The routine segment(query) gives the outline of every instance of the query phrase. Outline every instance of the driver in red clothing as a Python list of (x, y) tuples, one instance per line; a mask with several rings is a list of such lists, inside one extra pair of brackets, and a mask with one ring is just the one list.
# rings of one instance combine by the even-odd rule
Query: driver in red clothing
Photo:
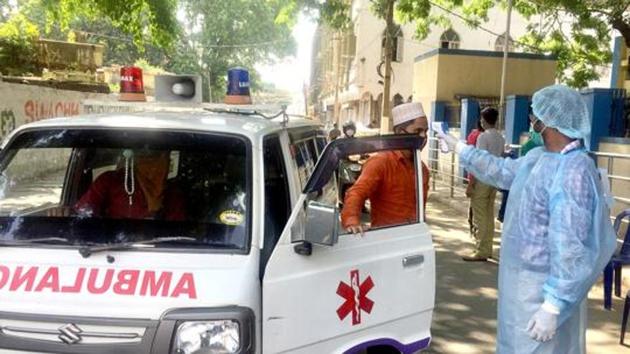
[[(417, 221), (416, 182), (416, 176), (413, 152), (406, 151), (388, 151), (375, 154), (366, 162), (356, 183), (346, 192), (341, 217), (343, 227), (353, 233), (364, 233), (364, 227), (361, 223), (361, 211), (366, 200), (370, 199), (371, 213), (371, 227), (378, 227), (409, 223)], [(428, 127), (428, 121), (421, 104), (416, 102), (398, 105), (392, 111), (395, 134), (414, 134), (424, 138), (422, 149), (426, 143)], [(422, 162), (423, 194), (425, 208), (429, 182), (429, 168)]]
[(175, 186), (167, 180), (170, 159), (168, 151), (155, 151), (147, 150), (138, 151), (124, 150), (124, 167), (103, 173), (92, 183), (88, 190), (75, 205), (74, 209), (78, 214), (93, 217), (143, 219), (150, 218), (169, 220), (181, 220), (185, 219), (183, 198)]

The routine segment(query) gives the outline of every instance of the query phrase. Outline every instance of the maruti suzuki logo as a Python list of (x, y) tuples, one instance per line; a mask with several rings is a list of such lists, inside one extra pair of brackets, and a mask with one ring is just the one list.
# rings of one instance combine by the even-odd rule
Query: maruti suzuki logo
[(80, 335), (82, 331), (79, 327), (74, 324), (67, 324), (57, 329), (62, 333), (57, 337), (62, 341), (67, 344), (74, 344), (79, 343), (82, 339)]

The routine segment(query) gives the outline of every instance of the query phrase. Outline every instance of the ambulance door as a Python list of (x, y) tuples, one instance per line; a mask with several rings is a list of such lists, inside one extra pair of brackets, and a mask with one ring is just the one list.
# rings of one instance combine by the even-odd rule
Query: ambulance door
[[(368, 230), (363, 237), (339, 231), (339, 236), (334, 230), (333, 220), (338, 221), (334, 206), (327, 206), (321, 201), (330, 185), (334, 185), (334, 171), (343, 156), (377, 151), (410, 149), (415, 152), (417, 185), (422, 186), (418, 148), (421, 143), (417, 137), (389, 136), (338, 140), (328, 144), (314, 169), (269, 261), (263, 280), (263, 353), (361, 353), (372, 347), (395, 349), (399, 352), (414, 352), (427, 347), (430, 341), (430, 329), (435, 293), (435, 255), (429, 230), (423, 219), (422, 202), (418, 203), (418, 219), (408, 224)], [(319, 243), (309, 240), (319, 233), (327, 235)], [(421, 188), (416, 187), (417, 200), (421, 201)], [(321, 215), (332, 215), (329, 219)]]

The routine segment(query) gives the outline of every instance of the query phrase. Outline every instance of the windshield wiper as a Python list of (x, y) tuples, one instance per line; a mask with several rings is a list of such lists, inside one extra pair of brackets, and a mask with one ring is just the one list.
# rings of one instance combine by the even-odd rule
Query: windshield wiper
[(111, 250), (119, 250), (135, 248), (138, 246), (162, 243), (175, 242), (179, 242), (196, 243), (200, 242), (195, 238), (191, 237), (183, 237), (180, 236), (176, 237), (161, 237), (153, 239), (141, 241), (134, 241), (98, 246), (86, 246), (79, 248), (79, 252), (84, 258), (88, 258), (91, 254)]
[(66, 238), (56, 237), (46, 237), (42, 238), (25, 239), (9, 240), (4, 240), (0, 241), (0, 245), (15, 245), (25, 244), (48, 243), (52, 243), (71, 244), (72, 242)]

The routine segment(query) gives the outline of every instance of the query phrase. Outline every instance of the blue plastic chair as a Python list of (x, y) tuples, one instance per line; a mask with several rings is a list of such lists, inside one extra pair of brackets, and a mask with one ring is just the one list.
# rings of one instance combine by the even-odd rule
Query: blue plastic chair
[[(622, 246), (619, 252), (613, 255), (610, 261), (604, 269), (604, 307), (610, 311), (612, 303), (612, 293), (613, 277), (614, 279), (614, 284), (615, 296), (621, 297), (621, 280), (622, 266), (625, 265), (630, 264), (630, 227), (628, 227)], [(614, 230), (618, 233), (623, 219), (630, 216), (630, 209), (626, 209), (616, 216), (614, 224)]]

